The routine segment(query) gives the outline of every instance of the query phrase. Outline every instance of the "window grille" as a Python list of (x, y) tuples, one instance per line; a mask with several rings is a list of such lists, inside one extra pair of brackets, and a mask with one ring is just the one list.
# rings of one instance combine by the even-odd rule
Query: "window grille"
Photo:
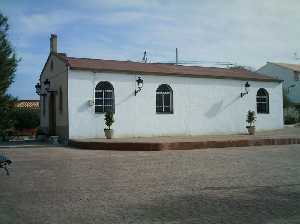
[(173, 93), (172, 89), (169, 85), (165, 84), (163, 84), (159, 86), (156, 91), (156, 113), (162, 113), (169, 114), (173, 113)]
[(269, 95), (267, 91), (265, 89), (261, 88), (260, 88), (257, 93), (256, 97), (257, 109), (257, 113), (266, 114), (270, 113), (269, 112)]
[(112, 84), (106, 81), (102, 82), (99, 82), (96, 87), (95, 90), (95, 113), (101, 113), (110, 112), (114, 112), (115, 108), (114, 97), (114, 90)]

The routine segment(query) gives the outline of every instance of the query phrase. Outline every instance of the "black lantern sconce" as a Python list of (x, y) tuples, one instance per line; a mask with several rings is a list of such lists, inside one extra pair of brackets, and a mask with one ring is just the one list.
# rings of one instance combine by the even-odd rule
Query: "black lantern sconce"
[(143, 86), (143, 79), (142, 81), (141, 77), (137, 77), (139, 78), (136, 80), (137, 85), (137, 89), (135, 91), (135, 97), (137, 93), (140, 92)]
[(36, 91), (37, 95), (40, 95), (41, 93), (41, 87), (40, 83), (37, 83), (35, 86)]
[(241, 92), (241, 96), (240, 94), (241, 98), (247, 94), (249, 93), (250, 84), (247, 82), (249, 81), (247, 81), (244, 86), (245, 90), (245, 92)]
[(44, 82), (45, 90), (49, 93), (57, 93), (57, 91), (55, 90), (50, 90), (50, 85), (51, 87), (50, 83), (51, 84), (49, 79), (46, 79)]
[(48, 93), (49, 92), (50, 86), (50, 80), (48, 79), (47, 78), (44, 82), (45, 89)]
[(44, 93), (41, 93), (41, 87), (40, 83), (37, 83), (35, 86), (36, 91), (37, 95), (41, 96), (45, 96), (48, 94)]
[(42, 92), (42, 88), (40, 87), (42, 87), (40, 83), (38, 83), (35, 85), (36, 93), (41, 96), (46, 96), (48, 92), (49, 93), (51, 92), (55, 93), (58, 91), (54, 90), (50, 90), (50, 80), (48, 79), (46, 79), (43, 84), (44, 84), (44, 88), (46, 91), (46, 93), (40, 93)]

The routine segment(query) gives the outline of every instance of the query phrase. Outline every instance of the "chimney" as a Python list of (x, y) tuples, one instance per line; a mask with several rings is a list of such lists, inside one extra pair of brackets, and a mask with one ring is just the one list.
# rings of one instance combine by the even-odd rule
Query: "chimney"
[(57, 35), (55, 34), (51, 34), (50, 43), (50, 50), (51, 54), (53, 51), (53, 53), (57, 53)]

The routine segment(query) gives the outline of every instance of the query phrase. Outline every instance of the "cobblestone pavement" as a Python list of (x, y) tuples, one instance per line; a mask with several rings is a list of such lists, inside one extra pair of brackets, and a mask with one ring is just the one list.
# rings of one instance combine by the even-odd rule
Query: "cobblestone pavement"
[(98, 151), (79, 150), (59, 147), (24, 148), (1, 148), (0, 152), (10, 157), (13, 161), (11, 169), (11, 176), (6, 176), (4, 171), (0, 170), (0, 223), (7, 224), (14, 223), (58, 223), (62, 224), (73, 223), (173, 223), (279, 223), (300, 223), (300, 145), (289, 145), (287, 146), (277, 146), (177, 151), (141, 152)]
[(111, 139), (99, 138), (94, 139), (90, 138), (84, 139), (78, 139), (79, 141), (84, 142), (88, 142), (92, 141), (97, 142), (97, 141), (102, 142), (165, 142), (188, 141), (186, 142), (193, 141), (204, 141), (233, 140), (251, 139), (274, 138), (300, 138), (300, 126), (296, 127), (286, 127), (282, 129), (263, 131), (257, 131), (255, 135), (250, 135), (245, 133), (235, 134), (230, 134), (210, 135), (188, 136), (175, 136), (153, 137), (149, 137), (127, 138), (115, 138)]

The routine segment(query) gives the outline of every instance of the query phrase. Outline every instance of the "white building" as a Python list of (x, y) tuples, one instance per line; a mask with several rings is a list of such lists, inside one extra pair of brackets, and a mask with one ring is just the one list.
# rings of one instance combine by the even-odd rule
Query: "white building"
[(278, 63), (269, 62), (261, 68), (256, 72), (266, 75), (283, 80), (283, 87), (287, 96), (289, 100), (295, 104), (300, 106), (300, 64), (296, 64)]
[[(110, 110), (114, 111), (115, 122), (112, 127), (115, 137), (132, 137), (198, 135), (224, 133), (246, 133), (246, 115), (248, 110), (257, 110), (257, 119), (256, 126), (258, 130), (278, 129), (283, 127), (282, 95), (282, 85), (280, 80), (239, 69), (210, 68), (194, 66), (178, 66), (180, 65), (142, 63), (127, 61), (121, 61), (79, 58), (70, 57), (61, 53), (57, 53), (57, 36), (51, 35), (51, 51), (40, 76), (41, 116), (41, 127), (51, 135), (65, 136), (70, 139), (87, 138), (104, 138), (104, 111)], [(143, 80), (143, 88), (136, 94), (138, 76)], [(248, 81), (250, 85), (248, 94), (246, 94), (245, 85)]]

